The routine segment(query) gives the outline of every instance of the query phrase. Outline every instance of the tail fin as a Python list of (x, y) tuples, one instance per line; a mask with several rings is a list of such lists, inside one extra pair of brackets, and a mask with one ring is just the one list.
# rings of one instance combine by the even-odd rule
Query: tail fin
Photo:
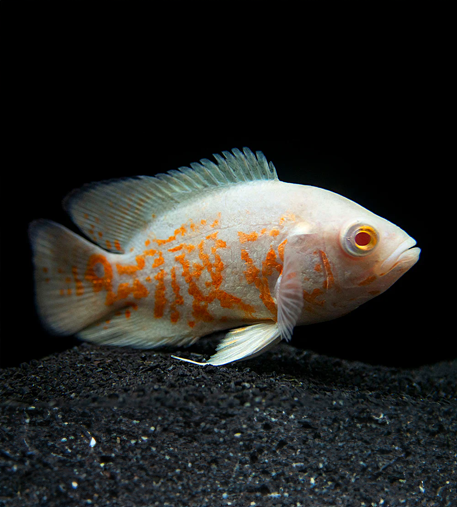
[(110, 254), (64, 227), (51, 221), (45, 220), (38, 220), (30, 223), (29, 232), (32, 247), (35, 272), (36, 296), (36, 303), (39, 315), (48, 329), (56, 334), (74, 334), (104, 317), (113, 310), (106, 307), (103, 291), (95, 291), (93, 281), (86, 274), (87, 266), (92, 255), (96, 254), (106, 257)]

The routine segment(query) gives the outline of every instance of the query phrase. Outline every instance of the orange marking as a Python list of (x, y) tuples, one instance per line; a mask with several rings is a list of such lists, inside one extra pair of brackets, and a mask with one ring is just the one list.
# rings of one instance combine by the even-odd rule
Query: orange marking
[(66, 277), (65, 280), (66, 283), (71, 283), (71, 281), (72, 281), (70, 277)]
[(129, 309), (126, 309), (125, 316), (128, 320), (131, 316), (131, 313)]
[(180, 288), (176, 278), (176, 268), (172, 266), (171, 273), (171, 283), (172, 287), (175, 297), (175, 299), (171, 305), (171, 315), (170, 315), (172, 323), (176, 323), (179, 319), (180, 315), (176, 308), (179, 305), (184, 305), (184, 300), (180, 293)]
[(43, 271), (44, 273), (48, 273), (48, 268), (47, 267), (43, 267)]
[(202, 219), (201, 221), (201, 225), (204, 225), (202, 226), (206, 225), (207, 221), (206, 223), (206, 220)]
[(317, 272), (321, 272), (322, 270), (322, 265), (318, 263), (317, 263), (314, 268), (315, 271)]
[(269, 234), (271, 235), (269, 236), (275, 237), (279, 235), (280, 233), (281, 232), (277, 229), (272, 229)]
[(287, 243), (287, 239), (284, 239), (278, 246), (278, 254), (280, 259), (283, 264), (284, 262), (284, 250)]
[(271, 246), (270, 249), (267, 253), (266, 257), (262, 264), (262, 274), (265, 276), (271, 276), (274, 270), (281, 274), (283, 268), (282, 264), (278, 263), (276, 260), (276, 254)]
[(305, 301), (311, 304), (322, 306), (325, 304), (325, 300), (319, 301), (316, 300), (317, 297), (323, 294), (323, 292), (321, 289), (315, 288), (311, 294), (310, 295), (307, 291), (303, 290), (303, 297)]
[(187, 250), (189, 252), (193, 251), (195, 248), (195, 246), (191, 244), (181, 243), (183, 244), (178, 245), (175, 247), (168, 249), (169, 252), (174, 252), (172, 253), (179, 251), (183, 249)]
[(158, 252), (159, 256), (159, 257), (155, 259), (153, 264), (152, 267), (155, 268), (159, 267), (160, 266), (165, 263), (163, 255), (161, 251)]
[(282, 225), (287, 221), (295, 221), (296, 216), (292, 213), (288, 213), (284, 215), (280, 218), (280, 225)]
[(242, 232), (238, 232), (239, 239), (240, 243), (244, 243), (252, 241), (256, 241), (258, 239), (258, 235), (257, 232), (256, 233), (255, 231), (249, 234), (247, 234)]
[(374, 282), (377, 278), (375, 275), (372, 275), (364, 280), (357, 285), (361, 286), (365, 286), (370, 284)]
[(145, 246), (149, 246), (150, 245), (150, 241), (148, 238), (145, 242)]
[(259, 297), (265, 306), (274, 317), (276, 320), (277, 314), (277, 310), (276, 305), (271, 295), (267, 278), (265, 273), (269, 271), (265, 268), (262, 273), (262, 277), (259, 276), (260, 270), (256, 267), (247, 250), (242, 249), (241, 252), (241, 257), (248, 267), (244, 272), (248, 284), (254, 283), (259, 292), (260, 292)]
[(84, 287), (83, 282), (79, 279), (78, 275), (78, 271), (76, 266), (72, 266), (72, 272), (74, 280), (76, 287), (76, 296), (80, 296), (84, 294)]
[(124, 266), (120, 264), (116, 264), (116, 266), (117, 270), (120, 275), (125, 275), (123, 274), (131, 275), (144, 268), (145, 266), (145, 260), (144, 255), (139, 255), (135, 258), (137, 263), (136, 267), (135, 265)]
[[(190, 262), (186, 258), (184, 253), (175, 257), (175, 260), (181, 264), (182, 268), (182, 275), (188, 286), (188, 293), (193, 297), (192, 308), (192, 314), (195, 319), (187, 323), (191, 327), (201, 321), (206, 322), (210, 322), (215, 319), (208, 310), (208, 305), (217, 299), (223, 308), (230, 308), (237, 307), (243, 311), (249, 319), (251, 318), (255, 308), (245, 303), (239, 298), (220, 289), (223, 279), (224, 264), (218, 252), (219, 248), (226, 248), (226, 242), (217, 239), (217, 231), (206, 238), (215, 242), (211, 249), (211, 253), (214, 257), (214, 262), (210, 258), (210, 254), (205, 253), (204, 248), (205, 244), (205, 240), (201, 241), (198, 246), (199, 257), (201, 264), (194, 262), (191, 269)], [(197, 282), (205, 269), (208, 272), (212, 280), (207, 284), (212, 289), (205, 296), (197, 284)]]
[(218, 218), (214, 220), (215, 221), (211, 224), (210, 225), (211, 228), (214, 228), (218, 226), (219, 225), (219, 221), (221, 214), (222, 213), (218, 213)]
[(167, 302), (166, 297), (166, 289), (164, 279), (166, 275), (166, 271), (163, 269), (154, 277), (156, 281), (157, 279), (157, 284), (155, 294), (154, 317), (159, 318), (163, 317), (165, 308)]
[(105, 241), (107, 249), (111, 250), (112, 249), (112, 245), (110, 241), (108, 240), (106, 240), (106, 243)]
[[(145, 298), (149, 293), (145, 286), (137, 279), (134, 280), (132, 286), (128, 283), (123, 283), (119, 284), (117, 294), (114, 293), (112, 285), (113, 281), (113, 268), (104, 255), (94, 254), (90, 257), (85, 274), (85, 278), (88, 282), (92, 283), (94, 292), (100, 292), (103, 288), (106, 292), (106, 296), (105, 305), (109, 306), (132, 295), (137, 299)], [(103, 265), (103, 276), (98, 276), (98, 275), (95, 269), (98, 264)]]
[(116, 250), (121, 251), (122, 249), (121, 245), (120, 244), (119, 240), (115, 240), (114, 243)]
[(100, 230), (98, 233), (98, 235), (101, 239), (103, 235), (103, 234)]
[(323, 265), (326, 272), (326, 280), (325, 280), (323, 285), (324, 289), (329, 289), (333, 286), (335, 281), (334, 278), (329, 261), (324, 251), (320, 250), (319, 252), (320, 252), (322, 260)]
[(182, 226), (174, 231), (174, 235), (173, 235), (166, 239), (155, 239), (154, 241), (159, 245), (161, 245), (169, 243), (175, 240), (176, 240), (176, 235), (177, 237), (180, 233), (183, 237), (187, 231), (183, 224)]

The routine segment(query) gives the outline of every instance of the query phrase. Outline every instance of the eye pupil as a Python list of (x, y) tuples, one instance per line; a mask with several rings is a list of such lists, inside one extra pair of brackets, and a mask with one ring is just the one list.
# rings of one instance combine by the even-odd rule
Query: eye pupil
[(370, 243), (371, 239), (371, 235), (366, 232), (362, 231), (358, 233), (357, 233), (354, 239), (356, 244), (361, 247), (366, 246)]

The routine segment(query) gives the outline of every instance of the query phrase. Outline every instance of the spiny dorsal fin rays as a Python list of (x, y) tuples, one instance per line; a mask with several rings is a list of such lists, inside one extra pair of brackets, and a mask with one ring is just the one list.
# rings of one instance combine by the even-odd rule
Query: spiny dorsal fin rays
[(236, 148), (229, 152), (223, 152), (224, 157), (214, 154), (217, 164), (206, 159), (190, 164), (191, 167), (182, 167), (154, 177), (146, 176), (106, 181), (87, 185), (69, 194), (64, 201), (64, 206), (77, 226), (98, 245), (107, 250), (117, 253), (124, 253), (133, 237), (157, 216), (189, 200), (200, 198), (200, 192), (225, 186), (261, 180), (278, 180), (274, 164), (268, 163), (262, 152), (254, 153), (246, 147), (242, 152)]

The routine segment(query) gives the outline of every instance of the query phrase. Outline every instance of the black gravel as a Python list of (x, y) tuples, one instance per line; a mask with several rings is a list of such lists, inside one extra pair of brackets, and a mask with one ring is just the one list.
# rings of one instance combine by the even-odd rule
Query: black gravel
[[(0, 506), (200, 506), (370, 506), (457, 506), (457, 360), (409, 370), (373, 366), (321, 356), (283, 345), (251, 361), (223, 367), (199, 367), (172, 359), (169, 353), (97, 347), (85, 344), (45, 359), (0, 371)], [(214, 346), (203, 343), (196, 349), (206, 354)], [(202, 356), (187, 351), (187, 356), (199, 360)]]

